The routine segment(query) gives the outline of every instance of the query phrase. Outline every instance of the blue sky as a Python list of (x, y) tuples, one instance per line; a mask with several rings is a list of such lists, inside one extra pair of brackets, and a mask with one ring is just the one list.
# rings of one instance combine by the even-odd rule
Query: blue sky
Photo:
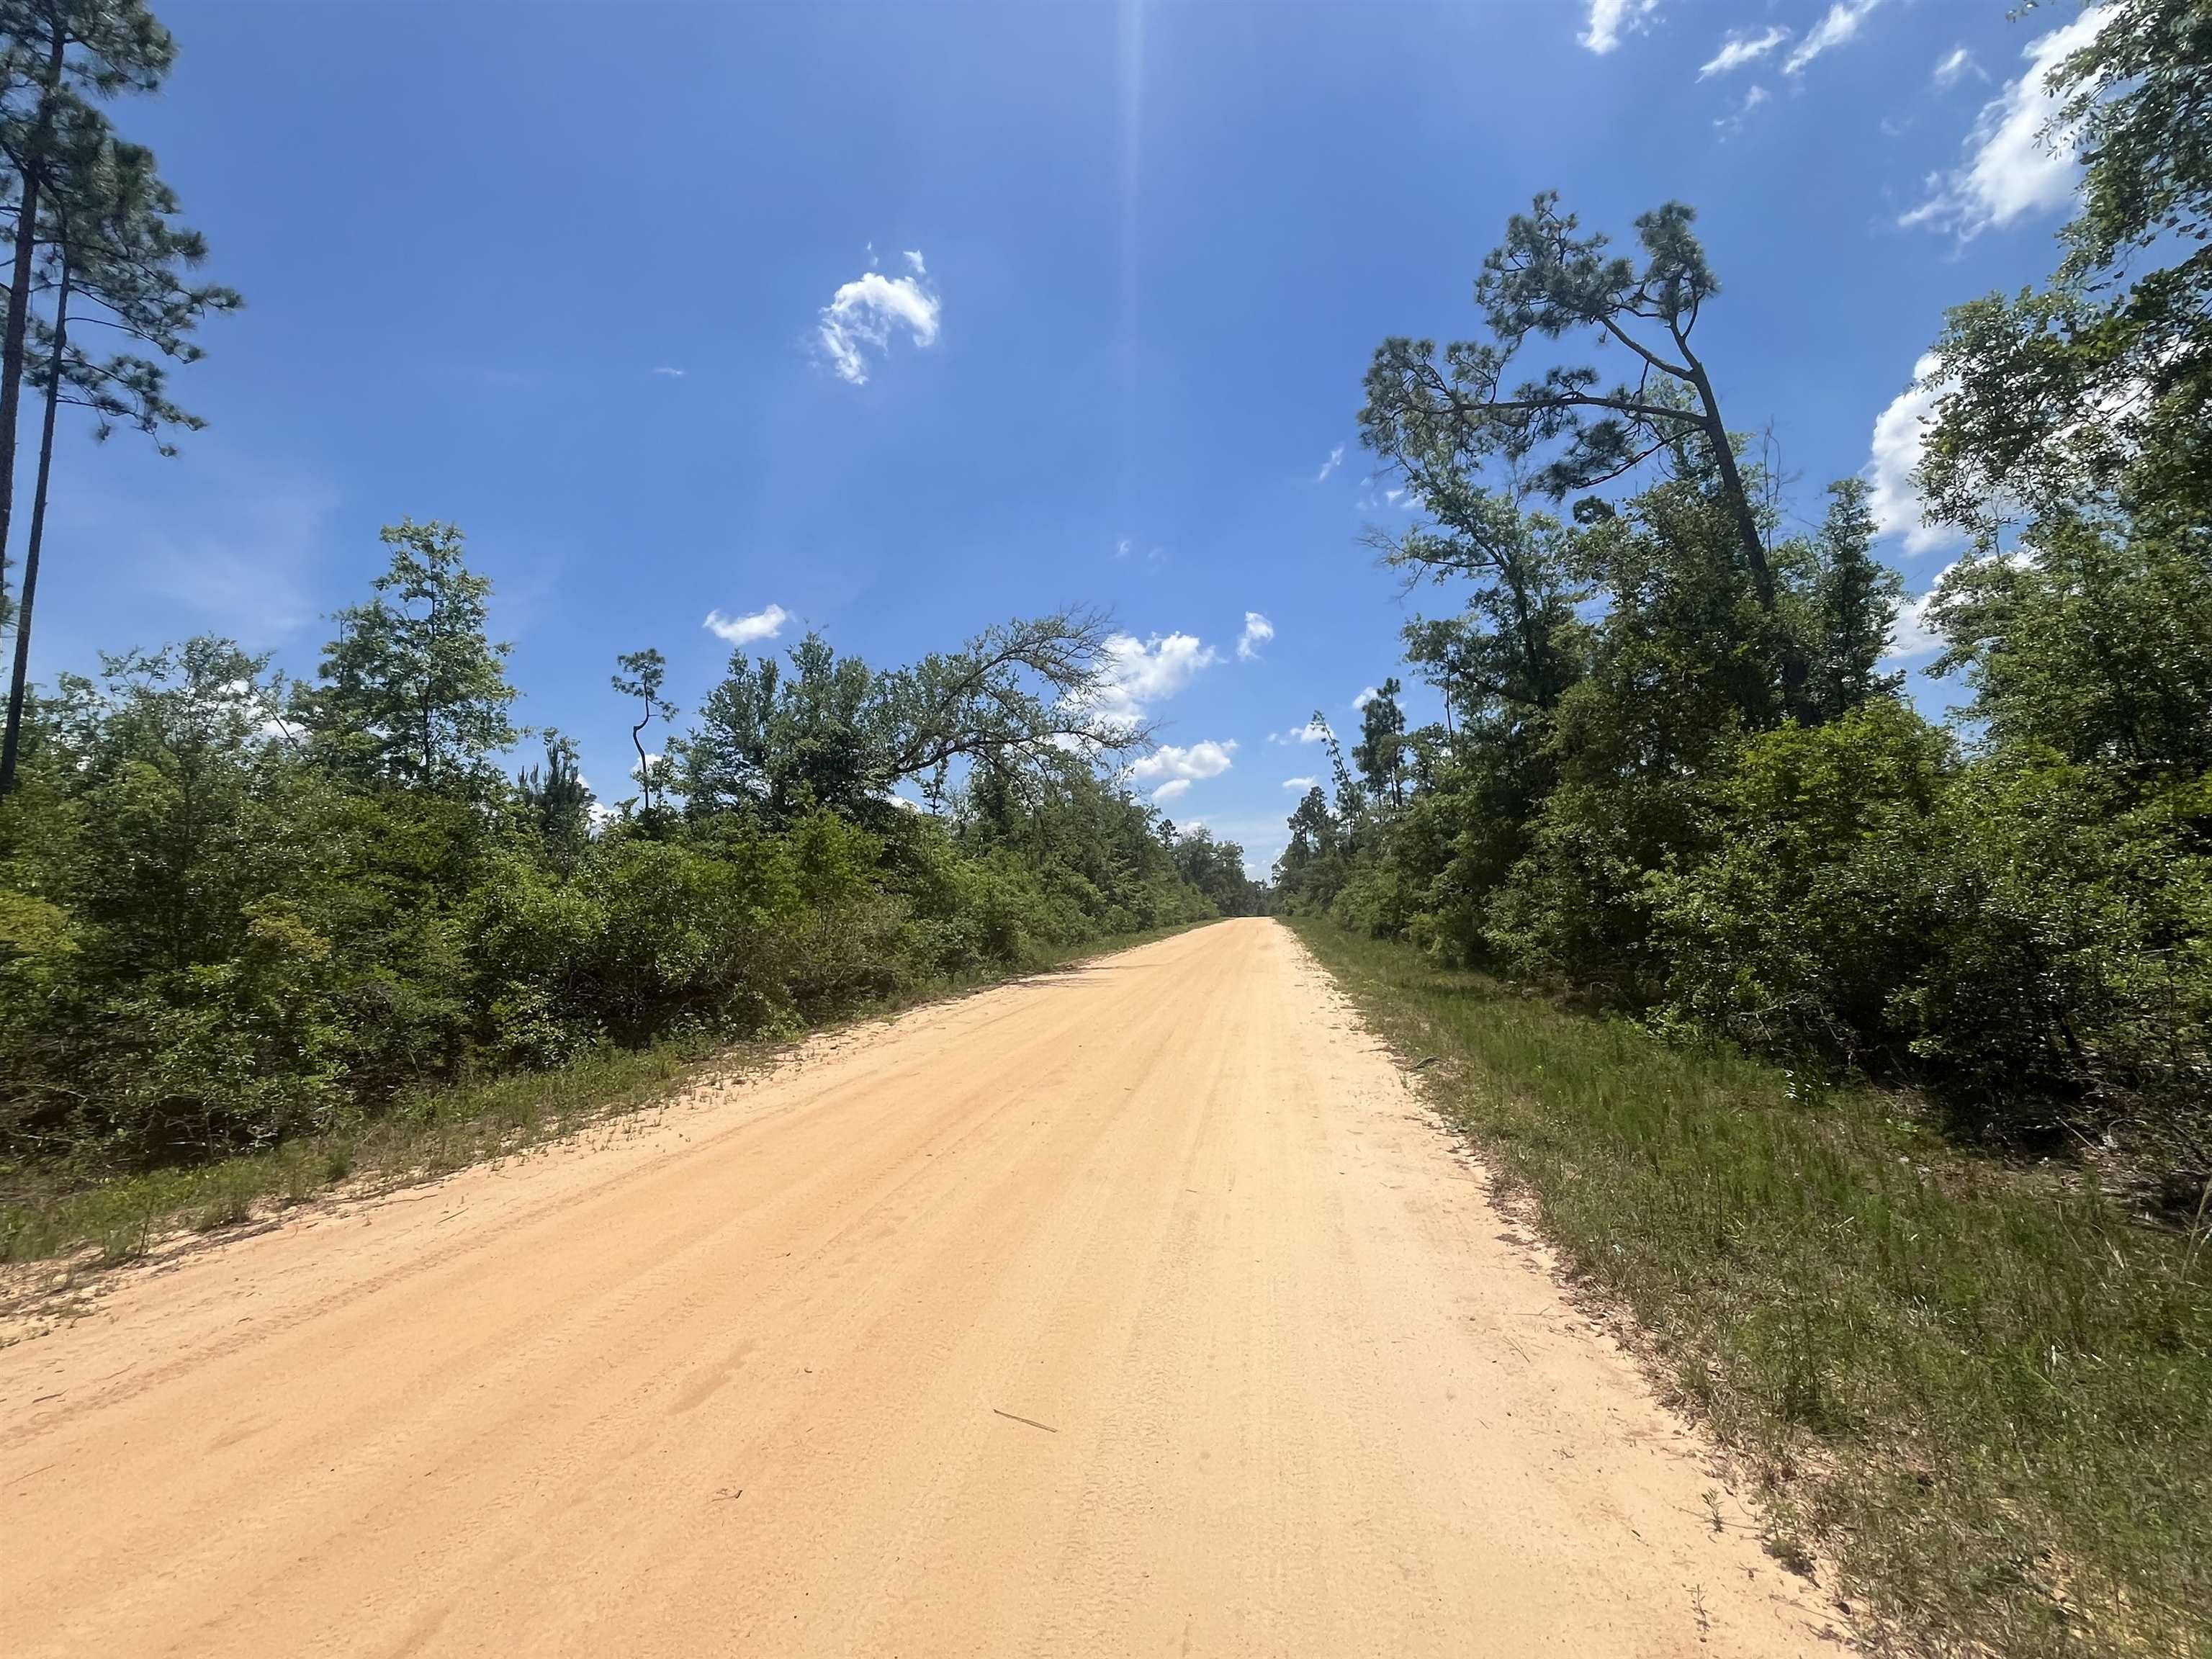
[(1956, 0), (1582, 0), (1582, 3), (1252, 5), (161, 4), (182, 53), (165, 94), (116, 110), (125, 131), (153, 144), (247, 310), (213, 325), (179, 391), (211, 424), (173, 459), (72, 434), (61, 449), (33, 672), (90, 666), (99, 651), (217, 631), (310, 672), (330, 610), (358, 599), (382, 562), (376, 528), (404, 514), (459, 522), (496, 592), (526, 720), (571, 732), (602, 795), (627, 794), (628, 720), (606, 684), (617, 653), (658, 645), (687, 714), (719, 676), (731, 647), (704, 622), (759, 617), (887, 664), (954, 643), (986, 623), (1071, 602), (1109, 606), (1129, 635), (1127, 689), (1176, 747), (1141, 775), (1177, 821), (1200, 819), (1272, 859), (1297, 778), (1325, 769), (1319, 747), (1283, 739), (1319, 707), (1346, 730), (1355, 694), (1393, 671), (1405, 607), (1358, 536), (1396, 517), (1354, 441), (1362, 371), (1383, 336), (1473, 334), (1470, 280), (1507, 216), (1552, 187), (1590, 225), (1614, 229), (1669, 197), (1692, 202), (1725, 292), (1700, 329), (1733, 425), (1772, 428), (1807, 515), (1829, 478), (1878, 465), (1891, 554), (1919, 592), (1951, 554), (1917, 525), (1903, 477), (1916, 425), (1904, 392), (1948, 304), (2046, 272), (2069, 175), (2028, 142), (2039, 115), (2025, 52), (2077, 15)]

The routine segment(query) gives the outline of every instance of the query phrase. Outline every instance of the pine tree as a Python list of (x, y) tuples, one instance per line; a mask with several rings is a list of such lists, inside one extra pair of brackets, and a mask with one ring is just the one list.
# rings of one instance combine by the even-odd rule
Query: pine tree
[(4, 556), (11, 527), (21, 392), (26, 372), (36, 262), (41, 238), (42, 198), (49, 188), (60, 187), (74, 149), (66, 138), (90, 100), (106, 100), (126, 91), (149, 92), (159, 87), (174, 57), (173, 40), (139, 0), (0, 0), (0, 152), (13, 173), (15, 196), (6, 321), (0, 331), (0, 556)]
[(205, 258), (204, 239), (174, 222), (177, 198), (158, 176), (150, 150), (116, 140), (97, 112), (78, 107), (69, 114), (61, 164), (41, 196), (44, 286), (52, 294), (52, 321), (31, 320), (40, 357), (29, 377), (44, 395), (44, 412), (4, 730), (0, 744), (0, 796), (14, 789), (58, 410), (64, 403), (89, 409), (97, 416), (96, 437), (105, 440), (119, 422), (154, 438), (164, 453), (174, 453), (161, 435), (167, 427), (198, 429), (204, 422), (168, 401), (161, 362), (126, 351), (97, 360), (70, 341), (72, 308), (167, 359), (189, 364), (204, 354), (187, 337), (204, 315), (236, 309), (240, 297), (228, 288), (188, 283), (184, 273)]
[(1352, 758), (1378, 803), (1387, 796), (1394, 805), (1403, 805), (1407, 720), (1398, 698), (1403, 689), (1397, 678), (1388, 678), (1362, 708), (1362, 740), (1352, 748)]
[(563, 868), (573, 864), (589, 838), (593, 794), (582, 778), (574, 741), (554, 730), (544, 732), (544, 757), (543, 767), (534, 765), (517, 774), (517, 796), (538, 835)]
[(1833, 719), (1881, 695), (1893, 694), (1904, 682), (1901, 672), (1884, 675), (1876, 671), (1887, 646), (1898, 609), (1900, 584), (1896, 572), (1875, 560), (1872, 550), (1877, 527), (1866, 502), (1868, 484), (1854, 477), (1830, 485), (1831, 505), (1813, 546), (1819, 562), (1815, 589), (1817, 635), (1807, 685), (1804, 713), (1810, 723)]

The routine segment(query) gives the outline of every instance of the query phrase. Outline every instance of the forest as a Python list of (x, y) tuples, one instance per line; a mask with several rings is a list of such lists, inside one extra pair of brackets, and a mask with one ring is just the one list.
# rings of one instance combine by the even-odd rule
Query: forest
[(1808, 507), (1753, 432), (1770, 412), (1728, 407), (1695, 343), (1699, 319), (1728, 303), (1683, 204), (1660, 206), (1617, 246), (1547, 196), (1513, 221), (1474, 282), (1478, 337), (1449, 343), (1394, 337), (1375, 351), (1359, 414), (1361, 441), (1419, 505), (1419, 528), (1370, 538), (1421, 610), (1403, 628), (1403, 671), (1442, 700), (1442, 720), (1409, 730), (1399, 679), (1384, 680), (1348, 745), (1329, 738), (1334, 786), (1305, 793), (1277, 874), (1281, 905), (1637, 1018), (1686, 1042), (1735, 1043), (1820, 1075), (1861, 1075), (1920, 1091), (1969, 1141), (2085, 1157), (2122, 1191), (2202, 1225), (2212, 1183), (2212, 181), (2205, 109), (2212, 14), (2189, 0), (2128, 0), (2054, 75), (2084, 162), (2076, 207), (2047, 283), (1959, 303), (1933, 349), (1936, 415), (1920, 477), (1934, 511), (1972, 538), (1917, 620), (1942, 643), (1933, 672), (1961, 700), (1954, 720), (1930, 720), (1883, 659), (1900, 618), (1899, 579), (1877, 558), (1865, 479), (1840, 478)]

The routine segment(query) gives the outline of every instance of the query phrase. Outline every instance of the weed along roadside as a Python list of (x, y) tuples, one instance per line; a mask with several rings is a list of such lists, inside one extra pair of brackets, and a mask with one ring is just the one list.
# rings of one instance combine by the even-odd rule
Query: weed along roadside
[[(120, 1174), (104, 1180), (24, 1179), (21, 1189), (0, 1199), (0, 1259), (14, 1277), (0, 1302), (44, 1294), (89, 1271), (137, 1261), (180, 1234), (208, 1234), (277, 1216), (290, 1208), (332, 1194), (362, 1194), (442, 1176), (486, 1159), (505, 1157), (663, 1103), (696, 1085), (735, 1079), (772, 1063), (793, 1038), (736, 1043), (664, 1042), (640, 1050), (602, 1049), (551, 1071), (512, 1074), (422, 1091), (385, 1114), (338, 1131), (212, 1164)], [(1198, 921), (1140, 932), (1074, 948), (1032, 950), (1021, 966), (925, 987), (866, 1006), (793, 1036), (816, 1036), (1038, 973), (1066, 969), (1208, 924)]]
[(1771, 1553), (1817, 1573), (1878, 1642), (1895, 1637), (1929, 1650), (2033, 1655), (2203, 1653), (2212, 1633), (2212, 1305), (2203, 1261), (2175, 1231), (2146, 1224), (2079, 1174), (1985, 1158), (1940, 1139), (1879, 1092), (1806, 1088), (1787, 1073), (1728, 1052), (1670, 1048), (1632, 1023), (1569, 1012), (1474, 973), (1439, 969), (1415, 949), (1303, 917), (1295, 929), (1478, 1151), (1500, 1188), (1530, 1215), (1588, 1297), (1634, 1320), (1642, 1355), (1661, 1388), (1706, 1425), (1761, 1503)]

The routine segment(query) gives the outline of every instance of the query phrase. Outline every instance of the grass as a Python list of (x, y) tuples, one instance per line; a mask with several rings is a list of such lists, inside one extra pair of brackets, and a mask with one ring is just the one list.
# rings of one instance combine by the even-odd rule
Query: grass
[(1704, 1421), (1761, 1498), (1771, 1550), (1837, 1591), (1871, 1646), (1884, 1651), (2053, 1656), (2212, 1655), (2212, 1254), (2129, 1212), (2080, 1170), (2011, 1164), (1948, 1144), (1894, 1098), (1869, 1090), (1819, 1088), (1736, 1053), (1672, 1048), (1632, 1023), (1571, 1012), (1478, 975), (1440, 969), (1413, 949), (1301, 918), (1297, 931), (1386, 1039), (1423, 1069), (1437, 1104), (1480, 1148), (1510, 1201), (1528, 1212), (1587, 1294), (1634, 1318), (1638, 1343), (1663, 1389)]
[[(403, 1100), (390, 1112), (337, 1131), (216, 1163), (120, 1174), (91, 1182), (28, 1173), (0, 1203), (0, 1265), (60, 1261), (62, 1284), (79, 1270), (135, 1261), (182, 1232), (212, 1232), (262, 1218), (324, 1194), (342, 1183), (386, 1186), (431, 1178), (491, 1158), (510, 1154), (665, 1101), (685, 1085), (763, 1064), (782, 1044), (766, 1041), (746, 1044), (667, 1042), (639, 1050), (597, 1050), (558, 1070), (506, 1075), (428, 1090)], [(1187, 928), (1174, 927), (1069, 947), (1040, 948), (1018, 969), (929, 985), (849, 1012), (840, 1024), (856, 1021), (1171, 936)], [(39, 1295), (58, 1287), (52, 1279), (29, 1289)]]

